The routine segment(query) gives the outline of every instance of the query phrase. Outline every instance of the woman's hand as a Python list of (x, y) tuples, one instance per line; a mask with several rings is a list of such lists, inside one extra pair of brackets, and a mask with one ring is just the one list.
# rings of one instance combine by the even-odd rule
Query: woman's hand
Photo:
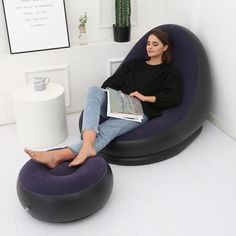
[(142, 101), (143, 102), (155, 103), (156, 99), (156, 96), (145, 96), (137, 91), (130, 93), (129, 96), (135, 97)]
[(145, 99), (146, 97), (137, 91), (130, 93), (129, 96), (135, 97), (142, 101), (143, 102), (145, 102)]

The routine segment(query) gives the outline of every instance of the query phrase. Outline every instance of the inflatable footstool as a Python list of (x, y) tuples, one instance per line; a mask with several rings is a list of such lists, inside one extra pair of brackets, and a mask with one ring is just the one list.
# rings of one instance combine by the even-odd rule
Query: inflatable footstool
[(74, 221), (88, 216), (94, 213), (104, 206), (111, 193), (113, 185), (113, 175), (110, 167), (102, 157), (97, 156), (92, 158), (88, 158), (84, 164), (80, 166), (72, 168), (68, 166), (70, 162), (64, 162), (55, 168), (51, 169), (44, 165), (31, 160), (28, 161), (22, 168), (19, 174), (17, 182), (17, 191), (18, 197), (24, 209), (37, 219), (49, 222), (65, 222)]

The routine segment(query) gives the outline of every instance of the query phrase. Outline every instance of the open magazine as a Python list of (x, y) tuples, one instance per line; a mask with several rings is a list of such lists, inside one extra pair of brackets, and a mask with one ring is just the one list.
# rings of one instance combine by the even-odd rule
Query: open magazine
[(108, 88), (106, 89), (107, 93), (107, 116), (111, 117), (118, 118), (135, 121), (137, 122), (141, 122), (143, 118), (143, 111), (141, 103), (137, 98), (129, 96), (129, 95), (122, 93), (124, 92), (113, 90), (115, 89)]

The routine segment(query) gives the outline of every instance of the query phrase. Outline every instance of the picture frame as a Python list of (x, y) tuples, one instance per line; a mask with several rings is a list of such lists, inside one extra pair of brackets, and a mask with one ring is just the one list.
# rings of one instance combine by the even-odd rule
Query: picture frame
[(70, 43), (69, 36), (67, 20), (65, 5), (65, 0), (2, 0), (7, 32), (10, 51), (11, 54), (23, 53), (56, 49), (66, 48), (70, 47)]

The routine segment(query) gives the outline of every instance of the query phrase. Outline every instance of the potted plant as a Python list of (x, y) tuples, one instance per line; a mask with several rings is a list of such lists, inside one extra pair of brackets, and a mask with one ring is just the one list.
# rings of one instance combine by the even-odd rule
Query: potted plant
[(86, 28), (86, 24), (88, 20), (88, 18), (86, 12), (85, 11), (84, 15), (81, 15), (79, 19), (79, 43), (82, 44), (87, 44), (87, 39)]
[(130, 41), (130, 36), (131, 26), (130, 22), (131, 8), (130, 0), (115, 0), (115, 19), (116, 21), (114, 25), (113, 26), (114, 40), (117, 42), (126, 42)]

